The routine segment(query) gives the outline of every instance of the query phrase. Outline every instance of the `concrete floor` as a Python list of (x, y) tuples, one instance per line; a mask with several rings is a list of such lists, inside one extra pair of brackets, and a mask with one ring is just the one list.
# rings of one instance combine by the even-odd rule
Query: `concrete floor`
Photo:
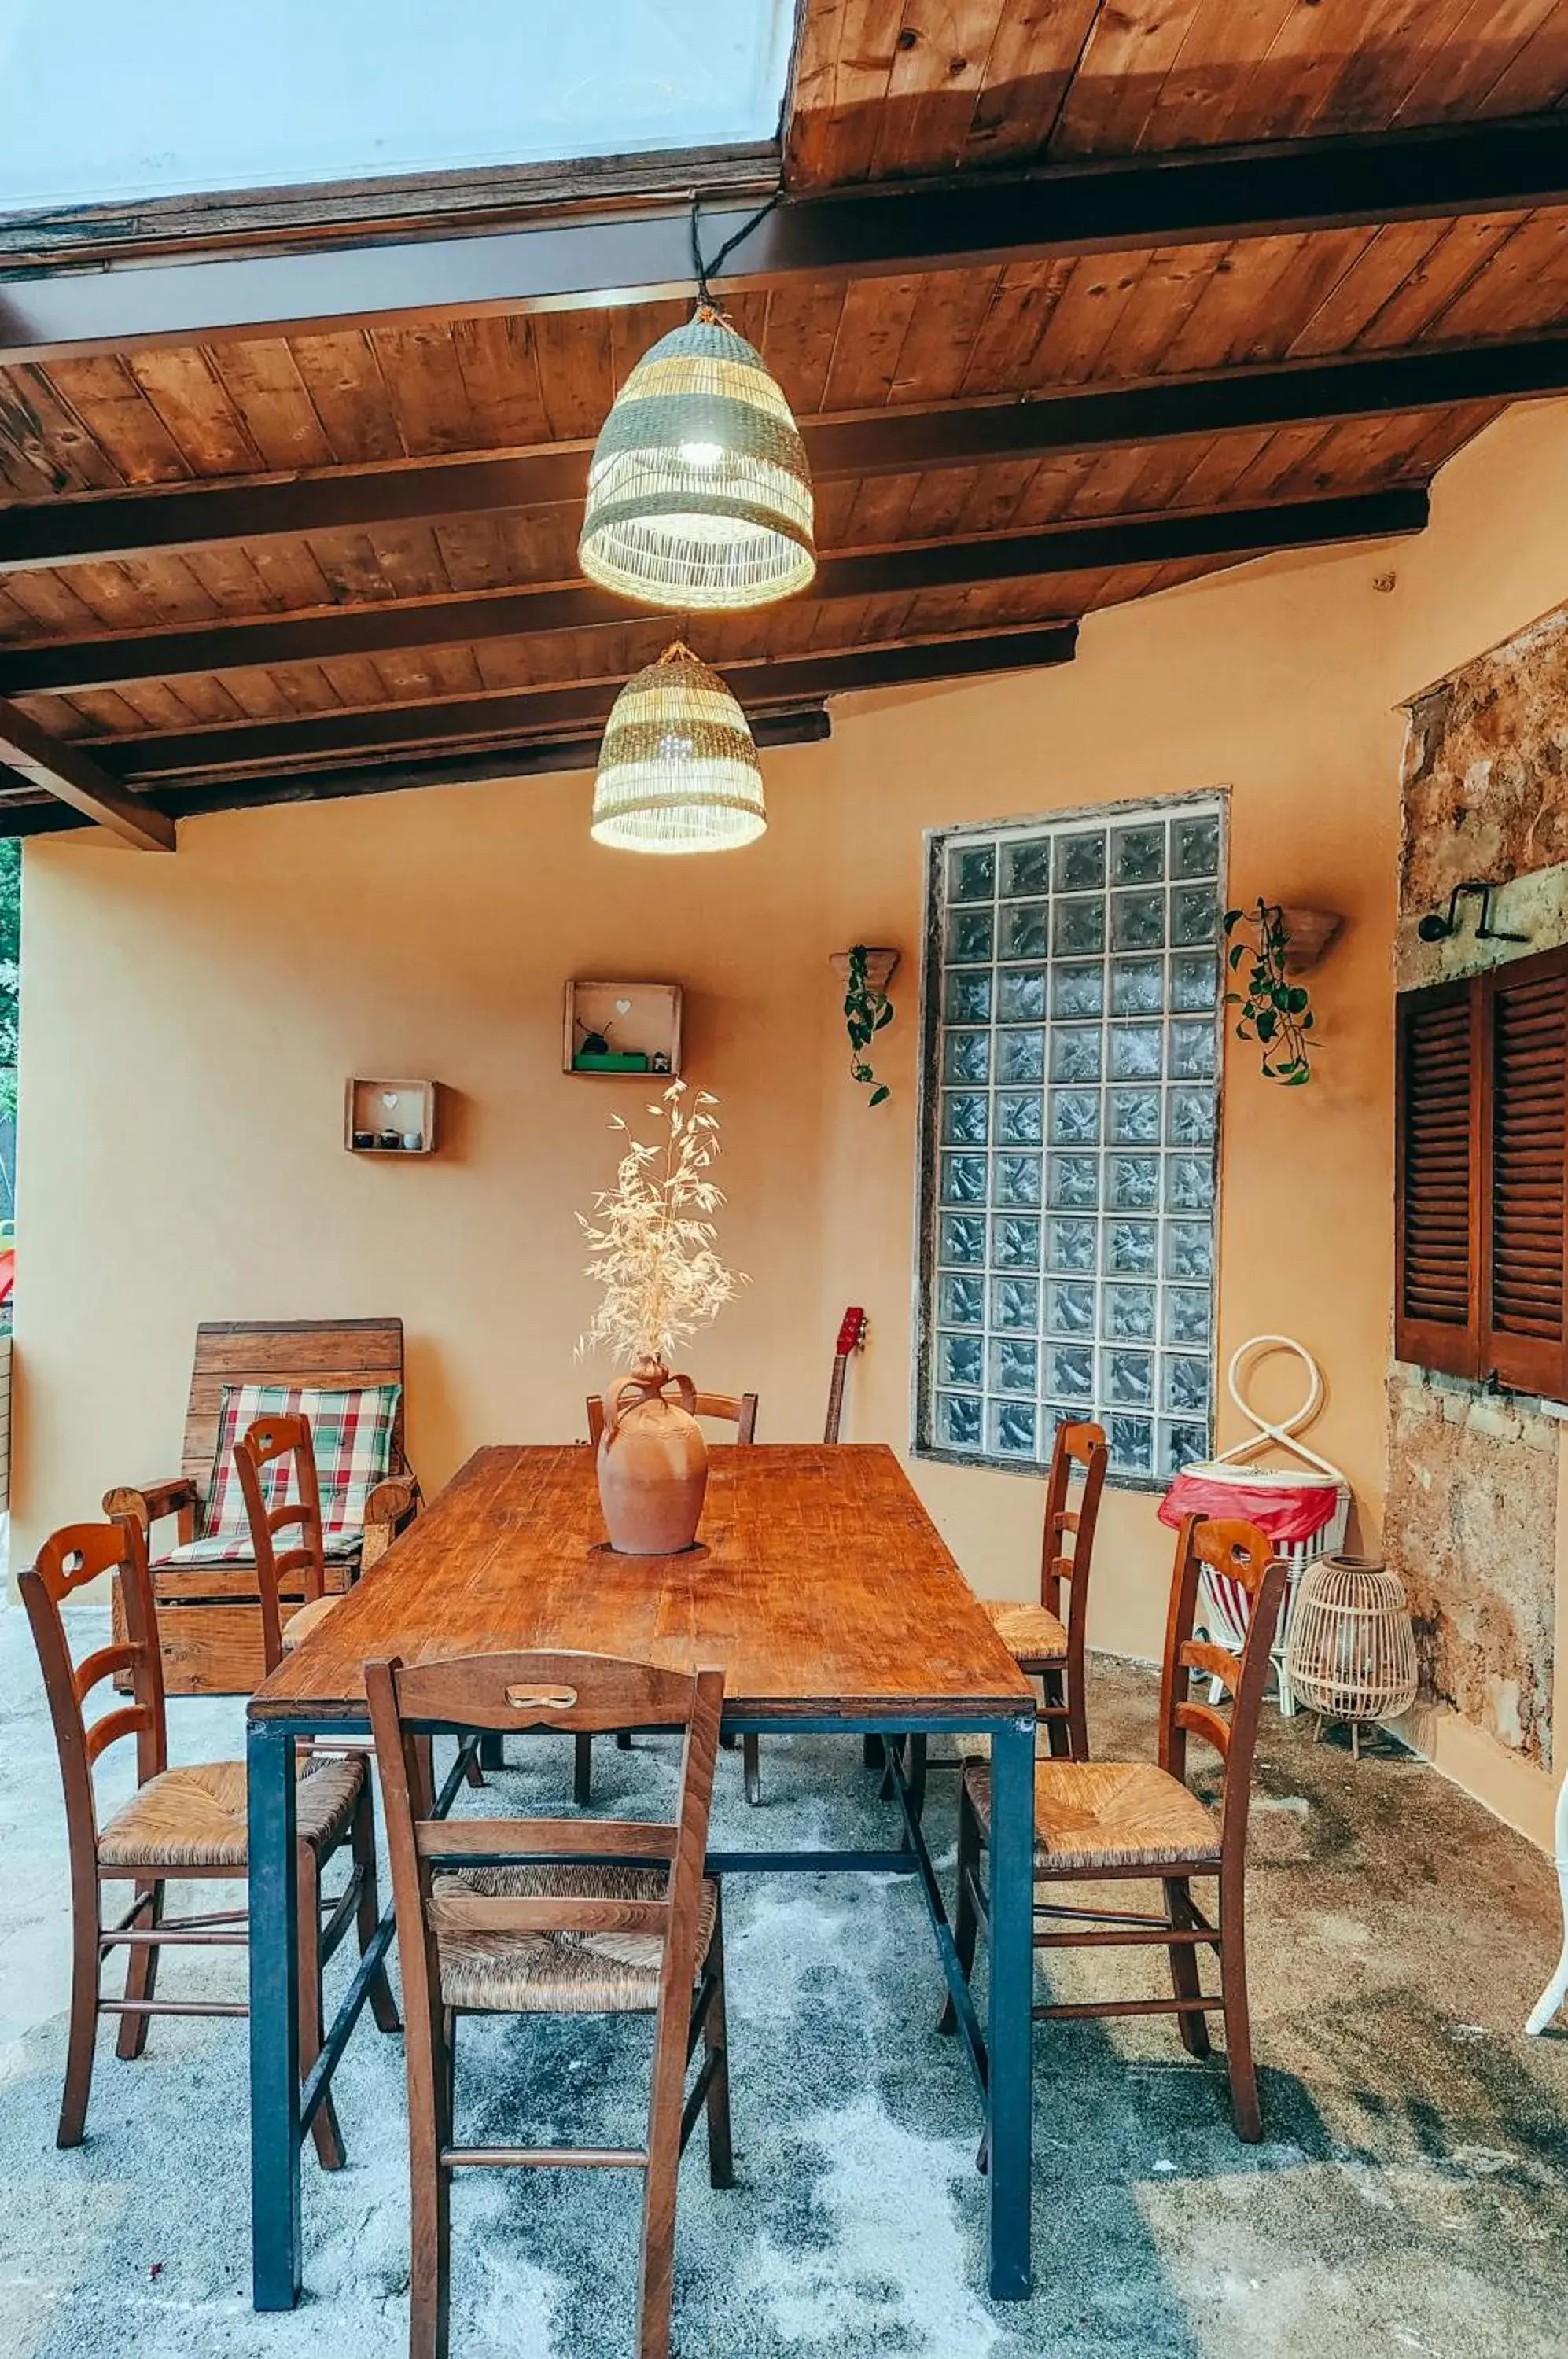
[[(1037, 2297), (1004, 2307), (984, 2299), (984, 2183), (975, 2175), (975, 2098), (954, 2045), (933, 2037), (939, 1983), (919, 1899), (906, 1880), (737, 1882), (729, 1899), (735, 2129), (743, 2184), (731, 2195), (708, 2190), (697, 2140), (681, 2179), (676, 2332), (686, 2359), (914, 2354), (920, 2359), (1345, 2359), (1379, 2353), (1507, 2359), (1568, 2354), (1568, 2026), (1532, 2042), (1519, 2029), (1560, 1947), (1555, 1881), (1545, 1860), (1408, 1756), (1351, 1759), (1269, 1713), (1261, 1749), (1251, 1887), (1252, 1984), (1268, 2144), (1244, 2148), (1230, 2131), (1222, 2064), (1192, 2065), (1167, 2023), (1041, 2027), (1037, 2035)], [(338, 2081), (350, 2167), (331, 2180), (306, 2163), (306, 2303), (288, 2318), (256, 2319), (246, 2302), (245, 2028), (232, 2022), (158, 2022), (142, 2062), (120, 2065), (103, 2034), (87, 2144), (66, 2156), (52, 2146), (62, 2050), (67, 1881), (57, 1780), (23, 1616), (0, 1611), (0, 2353), (4, 2359), (301, 2355), (386, 2359), (404, 2346), (407, 2277), (400, 2042), (361, 2032)], [(630, 2351), (636, 2191), (611, 2174), (481, 2175), (455, 2201), (454, 2355), (598, 2359)], [(579, 2024), (544, 2032), (495, 2024), (476, 2032), (459, 2089), (475, 2135), (625, 2136), (640, 2031)], [(805, 1739), (765, 1746), (766, 1812), (743, 1810), (736, 1761), (722, 1765), (722, 1839), (813, 1843), (864, 1839), (886, 1825), (854, 1748)], [(1145, 1668), (1096, 1661), (1090, 1716), (1100, 1755), (1149, 1748), (1154, 1680)], [(176, 1759), (234, 1752), (243, 1707), (227, 1701), (171, 1707)], [(558, 1805), (567, 1764), (542, 1746), (485, 1803)], [(601, 1749), (600, 1800), (668, 1782), (659, 1754)], [(1060, 1992), (1132, 1987), (1143, 1962), (1096, 1958), (1052, 1968)], [(934, 1778), (933, 1834), (950, 1860), (953, 1778)], [(214, 1961), (176, 1958), (168, 1978), (213, 1987)]]

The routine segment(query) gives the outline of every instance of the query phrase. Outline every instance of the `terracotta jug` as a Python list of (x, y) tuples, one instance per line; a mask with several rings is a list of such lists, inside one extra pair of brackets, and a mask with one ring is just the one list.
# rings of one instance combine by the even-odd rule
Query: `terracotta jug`
[[(647, 1362), (606, 1397), (604, 1428), (597, 1453), (598, 1488), (611, 1547), (619, 1553), (648, 1556), (670, 1555), (690, 1547), (694, 1540), (705, 1495), (708, 1462), (705, 1440), (693, 1414), (696, 1393), (690, 1378)], [(679, 1403), (667, 1397), (663, 1387), (673, 1385), (680, 1396)]]

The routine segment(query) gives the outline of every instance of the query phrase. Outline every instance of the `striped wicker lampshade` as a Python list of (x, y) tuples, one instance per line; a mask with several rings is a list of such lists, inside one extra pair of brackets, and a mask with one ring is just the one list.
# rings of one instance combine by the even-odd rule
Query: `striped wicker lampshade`
[(628, 598), (686, 611), (738, 610), (769, 603), (806, 586), (815, 575), (812, 492), (805, 449), (785, 397), (756, 350), (705, 305), (689, 322), (659, 340), (633, 368), (600, 431), (592, 463), (579, 558), (587, 577)]
[(767, 827), (762, 778), (755, 745), (742, 709), (719, 676), (677, 640), (659, 660), (633, 676), (615, 700), (602, 743), (590, 832), (601, 843), (645, 853), (681, 853), (735, 849), (757, 839)]
[(1412, 1705), (1418, 1690), (1418, 1660), (1410, 1616), (1402, 1583), (1386, 1566), (1345, 1554), (1330, 1554), (1312, 1564), (1302, 1577), (1292, 1613), (1286, 1649), (1286, 1673), (1299, 1701), (1325, 1718), (1358, 1725), (1395, 1719)]

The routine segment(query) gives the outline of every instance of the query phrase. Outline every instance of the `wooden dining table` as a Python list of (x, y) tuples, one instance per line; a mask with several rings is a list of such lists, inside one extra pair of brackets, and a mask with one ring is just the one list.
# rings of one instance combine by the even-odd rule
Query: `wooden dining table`
[[(390, 1908), (358, 1968), (304, 2088), (299, 2074), (295, 1753), (300, 1740), (367, 1731), (363, 1664), (394, 1657), (409, 1663), (502, 1649), (590, 1650), (681, 1668), (724, 1666), (725, 1733), (828, 1733), (883, 1739), (898, 1840), (877, 1851), (713, 1851), (709, 1867), (717, 1875), (899, 1871), (917, 1878), (976, 2079), (988, 2138), (989, 2292), (1000, 2299), (1029, 2293), (1034, 1695), (964, 1581), (892, 1451), (884, 1446), (784, 1445), (715, 1448), (697, 1545), (668, 1559), (624, 1557), (608, 1549), (587, 1447), (485, 1447), (254, 1695), (248, 1712), (253, 2288), (257, 2310), (291, 2308), (301, 2288), (300, 2145), (395, 1932)], [(989, 1985), (984, 2025), (958, 1965), (942, 1894), (923, 1832), (912, 1742), (934, 1733), (987, 1734), (993, 1757)], [(461, 1761), (441, 1799), (456, 1798)]]

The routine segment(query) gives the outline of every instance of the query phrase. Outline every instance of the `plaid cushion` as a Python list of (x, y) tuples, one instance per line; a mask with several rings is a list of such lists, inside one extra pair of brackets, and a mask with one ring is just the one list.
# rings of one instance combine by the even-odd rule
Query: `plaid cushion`
[[(401, 1387), (396, 1385), (342, 1390), (248, 1385), (224, 1387), (220, 1408), (217, 1448), (201, 1538), (170, 1551), (160, 1562), (174, 1565), (254, 1561), (247, 1515), (234, 1460), (235, 1440), (260, 1417), (279, 1414), (303, 1414), (311, 1430), (321, 1496), (325, 1552), (333, 1558), (352, 1555), (362, 1542), (367, 1495), (389, 1472), (393, 1430)], [(293, 1498), (291, 1461), (284, 1457), (262, 1469), (263, 1498), (269, 1511)]]
[[(154, 1560), (158, 1569), (227, 1564), (253, 1565), (256, 1556), (248, 1533), (243, 1539), (206, 1538), (178, 1545)], [(324, 1555), (332, 1560), (357, 1557), (363, 1541), (363, 1531), (343, 1530), (323, 1535)], [(285, 1540), (291, 1544), (293, 1536), (285, 1534)]]

